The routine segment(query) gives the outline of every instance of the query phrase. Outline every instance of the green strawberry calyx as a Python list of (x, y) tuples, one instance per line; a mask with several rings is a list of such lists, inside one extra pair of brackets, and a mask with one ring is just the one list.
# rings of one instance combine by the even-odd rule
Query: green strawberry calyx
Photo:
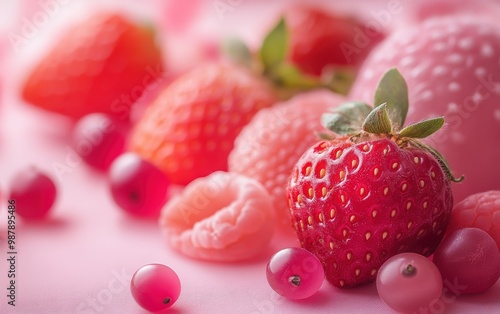
[[(408, 110), (408, 91), (406, 82), (398, 70), (394, 68), (386, 72), (380, 81), (375, 93), (373, 108), (367, 104), (360, 102), (349, 102), (341, 105), (322, 116), (322, 122), (325, 127), (337, 135), (349, 137), (352, 142), (358, 142), (370, 140), (375, 138), (386, 137), (394, 141), (401, 147), (415, 147), (427, 151), (433, 155), (440, 164), (448, 179), (453, 182), (461, 182), (465, 177), (454, 178), (447, 160), (434, 148), (420, 141), (438, 131), (445, 123), (444, 117), (438, 117), (425, 120), (405, 126), (405, 121)], [(319, 134), (324, 138), (332, 138), (331, 134)]]

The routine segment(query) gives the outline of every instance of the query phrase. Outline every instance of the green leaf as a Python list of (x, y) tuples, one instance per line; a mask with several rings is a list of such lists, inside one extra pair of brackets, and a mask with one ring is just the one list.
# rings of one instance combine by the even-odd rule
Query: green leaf
[(387, 111), (395, 129), (398, 130), (402, 128), (404, 124), (408, 110), (408, 91), (406, 82), (398, 70), (394, 68), (386, 72), (380, 81), (375, 93), (374, 104), (375, 108), (386, 102), (387, 106)]
[(284, 18), (281, 18), (277, 25), (275, 26), (265, 38), (261, 47), (260, 52), (260, 57), (265, 69), (271, 68), (285, 60), (287, 50), (288, 40), (287, 30), (285, 20)]
[(374, 108), (368, 115), (365, 120), (363, 124), (363, 130), (369, 133), (378, 134), (392, 133), (392, 128), (391, 121), (389, 118), (387, 111), (387, 104), (383, 104)]
[(299, 68), (292, 64), (283, 62), (273, 68), (271, 75), (272, 80), (278, 85), (287, 87), (308, 89), (309, 88), (314, 88), (320, 86), (321, 82), (316, 78), (308, 75), (302, 72)]
[(232, 61), (248, 66), (252, 65), (252, 57), (251, 53), (249, 49), (243, 41), (237, 38), (227, 38), (222, 41), (221, 45), (221, 49), (224, 55), (225, 55)]
[(322, 114), (322, 123), (326, 128), (339, 135), (346, 135), (358, 133), (362, 128), (363, 123), (368, 115), (372, 110), (370, 106), (366, 104), (358, 102), (347, 102), (332, 110), (328, 113)]
[(439, 118), (434, 118), (426, 120), (413, 124), (407, 126), (399, 132), (399, 136), (403, 137), (418, 138), (425, 138), (429, 136), (437, 131), (443, 126), (444, 122), (444, 117), (437, 117)]

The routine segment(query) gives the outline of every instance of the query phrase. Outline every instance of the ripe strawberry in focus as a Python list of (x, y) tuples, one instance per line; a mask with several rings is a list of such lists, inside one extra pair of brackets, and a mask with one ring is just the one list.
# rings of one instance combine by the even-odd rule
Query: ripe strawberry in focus
[(321, 115), (329, 109), (338, 106), (345, 98), (327, 90), (321, 90), (304, 93), (296, 96), (289, 100), (261, 110), (256, 114), (249, 124), (244, 127), (236, 139), (234, 148), (229, 156), (228, 163), (229, 171), (245, 175), (258, 181), (267, 189), (273, 200), (278, 225), (288, 232), (293, 231), (288, 214), (288, 202), (286, 196), (286, 183), (293, 167), (300, 156), (304, 151), (318, 141), (317, 133), (326, 131), (321, 123)]
[(500, 42), (500, 24), (487, 21), (483, 18), (450, 16), (452, 17), (431, 19), (421, 24), (396, 31), (375, 49), (363, 65), (349, 95), (352, 100), (367, 101), (373, 97), (373, 91), (379, 79), (388, 68), (397, 67), (406, 78), (410, 92), (409, 97), (412, 106), (408, 113), (408, 122), (414, 122), (441, 114), (445, 117), (447, 124), (443, 131), (430, 136), (426, 141), (445, 155), (454, 171), (467, 177), (464, 182), (453, 186), (454, 197), (457, 202), (472, 194), (490, 190), (500, 190), (500, 167), (495, 166), (500, 158), (500, 145), (496, 145), (500, 131)]
[(366, 27), (363, 22), (352, 17), (339, 14), (328, 13), (323, 9), (302, 5), (296, 5), (289, 8), (285, 13), (285, 21), (288, 27), (290, 37), (289, 46), (289, 55), (290, 61), (306, 73), (318, 76), (330, 66), (350, 66), (356, 68), (362, 63), (372, 48), (376, 46), (384, 37), (381, 30)]
[(28, 76), (22, 90), (22, 96), (28, 102), (38, 107), (74, 118), (79, 118), (87, 114), (97, 112), (112, 114), (127, 122), (131, 104), (140, 97), (148, 86), (161, 78), (163, 69), (160, 51), (156, 45), (153, 33), (150, 29), (133, 24), (118, 14), (102, 14), (90, 18), (70, 28), (49, 52), (36, 66)]
[(418, 140), (427, 136), (438, 130), (444, 123), (444, 118), (434, 118), (403, 127), (408, 106), (407, 90), (404, 80), (396, 70), (390, 70), (383, 77), (377, 89), (374, 109), (363, 103), (348, 103), (337, 108), (322, 118), (326, 126), (340, 136), (330, 141), (321, 141), (306, 151), (299, 160), (294, 168), (288, 184), (288, 196), (291, 218), (302, 247), (314, 253), (323, 263), (327, 280), (336, 287), (351, 287), (375, 280), (378, 269), (389, 257), (402, 252), (413, 252), (428, 256), (433, 252), (443, 237), (450, 219), (453, 202), (450, 181), (459, 181), (453, 177), (444, 159), (437, 151)]
[(228, 63), (206, 64), (180, 77), (164, 90), (159, 96), (147, 109), (132, 133), (130, 144), (131, 149), (163, 170), (173, 183), (184, 185), (196, 178), (205, 176), (217, 170), (227, 170), (227, 158), (233, 147), (233, 142), (240, 131), (252, 118), (257, 111), (273, 104), (276, 100), (273, 91), (264, 80), (254, 75), (248, 69)]

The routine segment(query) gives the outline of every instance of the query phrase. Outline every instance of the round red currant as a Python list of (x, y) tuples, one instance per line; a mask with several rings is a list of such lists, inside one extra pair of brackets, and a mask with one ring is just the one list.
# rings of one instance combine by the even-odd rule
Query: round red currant
[(15, 174), (11, 180), (10, 187), (9, 199), (15, 201), (16, 205), (16, 213), (20, 216), (26, 219), (30, 219), (34, 220), (44, 218), (48, 213), (52, 207), (55, 201), (57, 192), (56, 186), (50, 177), (35, 167), (32, 166), (21, 171)]
[(149, 311), (154, 312), (164, 310), (172, 306), (177, 300), (180, 294), (181, 288), (179, 277), (177, 275), (172, 269), (167, 266), (159, 264), (149, 264), (142, 267), (135, 272), (132, 278), (130, 287), (132, 295), (138, 304), (143, 308)]
[(121, 126), (112, 118), (106, 114), (98, 113), (94, 113), (85, 116), (78, 121), (73, 132), (73, 137), (72, 139), (73, 147), (80, 157), (89, 165), (99, 170), (104, 171), (108, 169), (114, 159), (123, 152), (125, 144), (125, 132)]
[(477, 228), (464, 228), (455, 231), (446, 237), (441, 243), (435, 251), (433, 261), (440, 271), (444, 279), (452, 283), (457, 282), (461, 287), (459, 293), (464, 294), (480, 293), (487, 290), (496, 283), (500, 276), (500, 253), (497, 245), (495, 241), (488, 233), (481, 229)]
[(381, 266), (378, 272), (376, 280), (376, 285), (379, 296), (388, 306), (397, 311), (406, 313), (417, 311), (421, 308), (428, 308), (435, 300), (439, 299), (442, 292), (442, 277), (437, 267), (425, 256), (414, 253), (401, 253), (390, 258)]
[(167, 200), (167, 191), (170, 183), (166, 175), (153, 165), (136, 154), (132, 153), (125, 153), (118, 157), (112, 164), (109, 171), (109, 181), (112, 195), (116, 203), (124, 210), (128, 213), (140, 217), (146, 217), (157, 218), (163, 206)]
[(317, 257), (305, 249), (296, 247), (286, 248), (273, 255), (267, 265), (266, 273), (268, 282), (272, 289), (281, 295), (289, 299), (304, 299), (310, 297), (318, 291), (324, 280), (324, 270), (322, 265)]

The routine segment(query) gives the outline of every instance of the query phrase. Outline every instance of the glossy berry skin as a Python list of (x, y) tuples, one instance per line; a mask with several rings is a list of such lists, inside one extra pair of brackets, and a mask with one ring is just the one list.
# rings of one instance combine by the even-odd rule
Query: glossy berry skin
[(303, 152), (318, 141), (317, 133), (326, 131), (321, 124), (321, 115), (344, 101), (344, 97), (329, 91), (323, 90), (300, 94), (287, 101), (279, 103), (259, 111), (254, 117), (249, 124), (245, 126), (235, 140), (235, 145), (228, 158), (228, 171), (242, 174), (257, 180), (264, 185), (272, 197), (277, 219), (278, 227), (287, 233), (293, 232), (288, 213), (288, 204), (286, 196), (286, 184), (291, 170)]
[(323, 9), (305, 5), (294, 5), (285, 11), (285, 21), (289, 29), (290, 37), (289, 57), (291, 62), (299, 67), (305, 73), (318, 76), (329, 67), (336, 66), (349, 66), (358, 67), (373, 48), (384, 38), (384, 34), (379, 30), (371, 29), (367, 31), (363, 22), (349, 16), (327, 12)]
[(181, 286), (179, 278), (175, 272), (170, 267), (159, 264), (149, 264), (142, 267), (135, 272), (132, 278), (130, 287), (132, 295), (138, 304), (143, 308), (152, 312), (156, 312), (164, 310), (171, 307), (177, 300), (180, 294)]
[(396, 311), (406, 313), (412, 313), (421, 309), (429, 308), (434, 301), (440, 298), (443, 286), (441, 274), (436, 266), (426, 257), (419, 254), (411, 253), (401, 253), (390, 258), (381, 266), (377, 276), (376, 283), (377, 291), (381, 299), (389, 306)]
[(163, 70), (160, 50), (156, 46), (153, 33), (150, 29), (139, 27), (118, 14), (103, 13), (88, 18), (69, 28), (46, 55), (41, 59), (27, 78), (22, 89), (22, 96), (27, 102), (44, 109), (62, 114), (76, 119), (93, 112), (101, 112), (114, 115), (123, 121), (127, 121), (131, 106), (142, 94), (149, 85), (161, 79)]
[(496, 283), (500, 276), (500, 252), (495, 242), (487, 232), (477, 228), (464, 228), (456, 231), (445, 237), (434, 253), (433, 260), (443, 276), (443, 280), (453, 283), (458, 282), (460, 288), (458, 292), (461, 294), (481, 293), (487, 290)]
[(184, 185), (199, 177), (204, 177), (217, 170), (227, 170), (227, 158), (234, 145), (234, 141), (239, 132), (251, 119), (257, 111), (273, 104), (276, 99), (273, 92), (265, 81), (251, 73), (248, 69), (228, 63), (218, 63), (201, 66), (180, 77), (165, 89), (161, 94), (148, 108), (132, 133), (130, 144), (131, 149), (163, 170), (173, 183)]
[(324, 280), (324, 271), (321, 263), (316, 256), (304, 249), (297, 247), (283, 249), (273, 255), (267, 265), (266, 270), (266, 274), (268, 282), (272, 289), (281, 295), (289, 299), (304, 299), (310, 297), (318, 291)]
[(16, 214), (28, 220), (37, 220), (45, 218), (53, 206), (57, 195), (57, 189), (51, 178), (46, 174), (34, 167), (30, 167), (25, 169), (24, 169), (14, 175), (10, 184), (9, 200), (15, 200), (16, 206)]
[(123, 151), (125, 146), (125, 131), (120, 126), (118, 122), (109, 115), (98, 113), (87, 115), (79, 120), (73, 131), (72, 144), (73, 148), (86, 163), (97, 170), (103, 171), (107, 170), (115, 158), (119, 156)]
[(479, 228), (487, 232), (495, 241), (500, 250), (500, 190), (492, 190), (471, 195), (454, 206), (450, 223), (447, 232), (448, 233), (467, 227), (472, 227)]
[[(444, 116), (447, 127), (424, 140), (445, 156), (453, 172), (459, 176), (464, 175), (466, 179), (462, 183), (453, 185), (454, 201), (459, 202), (470, 195), (490, 190), (500, 190), (500, 167), (493, 166), (500, 158), (500, 145), (490, 145), (497, 142), (500, 131), (500, 88), (496, 82), (500, 82), (500, 25), (496, 14), (494, 23), (480, 15), (464, 17), (454, 16), (431, 19), (415, 26), (398, 29), (383, 42), (367, 57), (351, 90), (349, 98), (358, 101), (371, 101), (379, 79), (388, 68), (396, 67), (406, 79), (411, 106), (407, 116), (407, 123), (416, 122), (434, 116)], [(464, 149), (474, 154), (474, 158), (463, 158)], [(471, 6), (477, 7), (478, 3), (474, 2)], [(433, 4), (442, 3), (433, 0)], [(459, 1), (452, 1), (454, 6)], [(469, 13), (473, 11), (465, 9)]]
[(170, 183), (167, 177), (157, 168), (134, 153), (125, 153), (117, 158), (110, 167), (109, 174), (109, 182), (112, 196), (116, 203), (126, 212), (137, 217), (150, 218), (158, 218), (162, 206), (167, 202), (167, 191)]
[(380, 266), (393, 255), (404, 252), (414, 252), (429, 256), (440, 242), (449, 223), (453, 201), (449, 182), (436, 159), (429, 153), (412, 147), (401, 148), (390, 139), (383, 138), (355, 144), (349, 141), (322, 141), (315, 145), (304, 153), (294, 168), (288, 186), (288, 197), (290, 205), (290, 215), (302, 247), (314, 253), (323, 263), (327, 280), (336, 287), (350, 287), (373, 281)]

